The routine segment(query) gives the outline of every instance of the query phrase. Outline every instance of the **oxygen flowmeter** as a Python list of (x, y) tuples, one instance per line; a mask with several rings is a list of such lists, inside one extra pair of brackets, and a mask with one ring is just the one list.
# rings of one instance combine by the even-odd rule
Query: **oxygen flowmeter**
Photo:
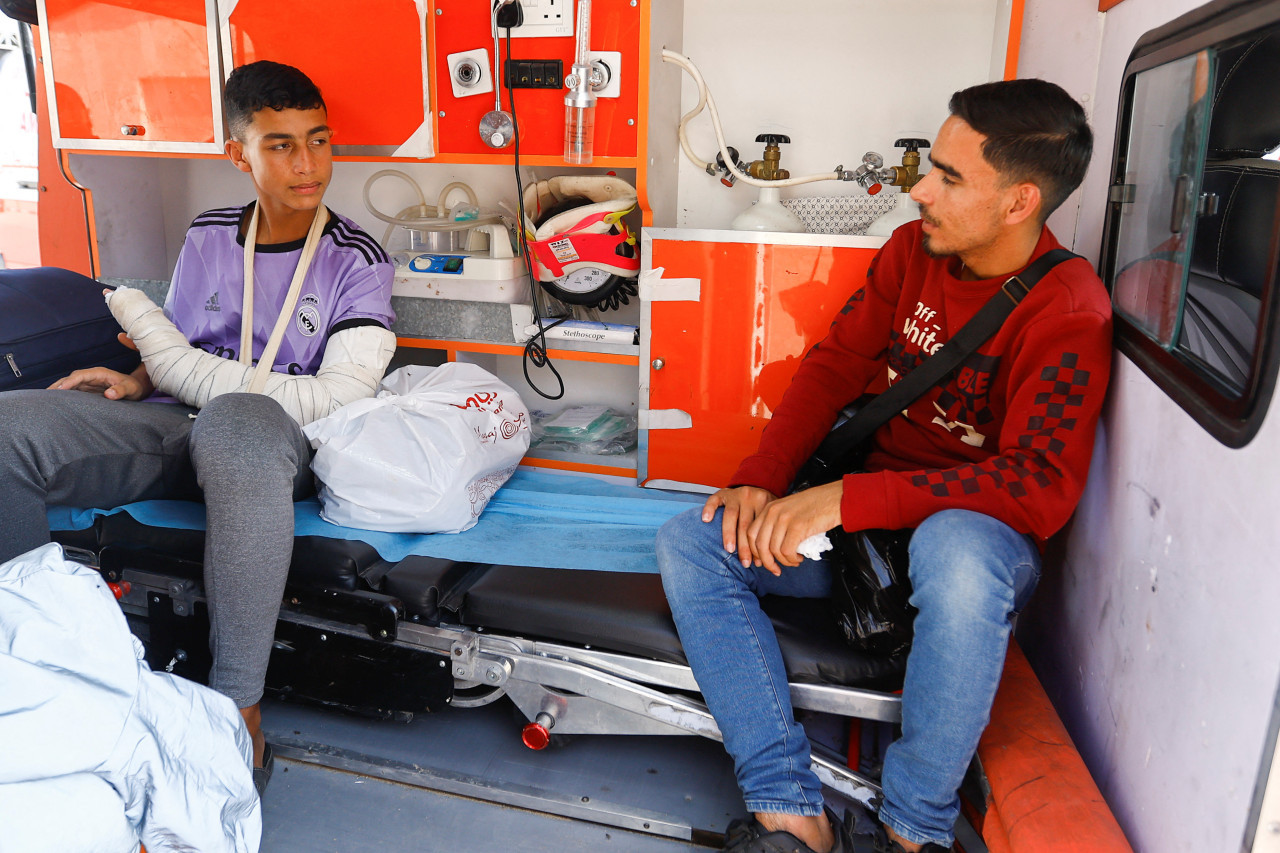
[(592, 163), (596, 104), (596, 85), (602, 86), (607, 82), (601, 73), (593, 69), (590, 54), (591, 0), (578, 0), (575, 59), (570, 73), (564, 81), (569, 91), (564, 100), (565, 108), (564, 160), (571, 164), (584, 165)]

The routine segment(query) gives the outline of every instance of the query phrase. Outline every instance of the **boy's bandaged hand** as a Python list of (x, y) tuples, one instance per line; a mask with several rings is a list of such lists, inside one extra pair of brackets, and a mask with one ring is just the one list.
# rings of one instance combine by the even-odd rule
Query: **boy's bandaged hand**
[(203, 407), (211, 398), (220, 394), (246, 390), (251, 372), (249, 367), (210, 355), (192, 346), (181, 332), (140, 289), (120, 287), (113, 291), (103, 291), (107, 306), (137, 350), (156, 389), (196, 408)]
[(104, 291), (104, 296), (109, 310), (135, 345), (144, 361), (165, 349), (176, 346), (189, 347), (189, 343), (185, 337), (142, 290), (122, 286), (113, 291)]

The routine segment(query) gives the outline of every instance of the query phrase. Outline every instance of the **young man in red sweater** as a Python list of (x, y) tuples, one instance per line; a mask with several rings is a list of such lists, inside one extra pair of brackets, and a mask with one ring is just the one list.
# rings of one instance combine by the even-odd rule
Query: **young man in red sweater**
[[(883, 392), (948, 341), (1009, 278), (1059, 243), (1044, 225), (1046, 217), (1082, 182), (1093, 141), (1083, 110), (1060, 87), (1035, 79), (982, 84), (956, 93), (930, 154), (932, 168), (911, 191), (922, 218), (894, 231), (824, 339), (809, 352), (761, 438), (760, 448), (702, 508), (673, 519), (659, 534), (657, 559), (687, 657), (735, 764), (752, 822), (730, 840), (735, 853), (946, 850), (950, 847), (959, 806), (957, 790), (987, 722), (1007, 647), (1011, 616), (1026, 603), (1040, 576), (1040, 547), (1071, 515), (1085, 482), (1112, 358), (1109, 296), (1085, 259), (1069, 259), (1047, 273), (988, 341), (963, 366), (876, 432), (864, 472), (787, 496), (796, 472), (831, 428), (840, 409), (863, 394)], [(797, 553), (801, 541), (839, 525), (848, 531), (911, 528), (909, 571), (916, 614), (902, 697), (902, 737), (886, 751), (877, 835), (854, 835), (824, 809), (821, 784), (810, 768), (809, 743), (794, 719), (778, 643), (757, 599), (764, 594), (824, 597), (830, 590), (830, 566)]]

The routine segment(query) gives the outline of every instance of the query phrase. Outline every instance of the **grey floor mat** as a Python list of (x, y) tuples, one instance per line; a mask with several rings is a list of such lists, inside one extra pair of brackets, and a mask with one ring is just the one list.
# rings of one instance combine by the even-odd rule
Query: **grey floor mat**
[[(504, 825), (525, 823), (555, 834), (580, 823), (597, 847), (604, 831), (624, 834), (651, 821), (650, 832), (688, 826), (699, 839), (723, 831), (728, 822), (745, 812), (729, 760), (719, 743), (696, 737), (610, 736), (554, 737), (551, 747), (532, 752), (519, 741), (523, 720), (506, 699), (485, 707), (422, 715), (407, 723), (363, 719), (315, 707), (267, 700), (264, 704), (264, 728), (280, 756), (355, 772), (322, 771), (336, 778), (322, 784), (347, 792), (322, 795), (341, 811), (344, 798), (358, 794), (374, 774), (394, 782), (377, 781), (378, 798), (413, 800), (417, 784), (457, 796), (442, 796), (452, 809), (479, 797), (507, 804), (499, 806), (476, 804), (473, 808), (501, 811)], [(276, 785), (301, 770), (321, 770), (291, 761), (281, 761), (267, 797), (267, 837), (273, 837)], [(534, 810), (585, 818), (580, 822), (536, 815)], [(365, 816), (386, 812), (362, 807), (353, 810)], [(541, 850), (522, 841), (516, 849)], [(621, 828), (607, 828), (587, 822), (595, 820)], [(683, 849), (628, 846), (620, 849)], [(512, 849), (465, 846), (467, 850)]]
[(705, 853), (707, 847), (483, 802), (287, 760), (279, 759), (264, 805), (263, 853), (349, 853), (356, 850), (394, 851), (441, 851), (547, 853), (566, 851), (617, 851), (627, 853)]

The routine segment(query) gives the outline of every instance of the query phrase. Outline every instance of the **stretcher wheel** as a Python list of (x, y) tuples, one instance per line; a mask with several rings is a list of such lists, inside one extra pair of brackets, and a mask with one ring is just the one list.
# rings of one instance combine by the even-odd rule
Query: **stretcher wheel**
[(457, 708), (473, 708), (488, 705), (507, 694), (504, 687), (470, 686), (472, 687), (456, 688), (450, 702), (451, 706)]

